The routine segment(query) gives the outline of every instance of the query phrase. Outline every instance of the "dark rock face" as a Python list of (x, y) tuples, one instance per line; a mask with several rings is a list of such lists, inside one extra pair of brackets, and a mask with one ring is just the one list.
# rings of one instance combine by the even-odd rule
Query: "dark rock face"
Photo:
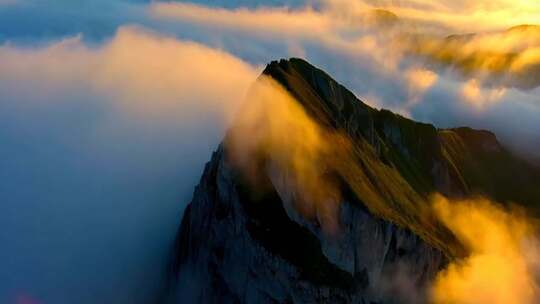
[[(322, 71), (298, 59), (270, 63), (263, 73), (276, 80), (290, 92), (312, 118), (325, 128), (337, 130), (347, 135), (355, 146), (362, 171), (376, 187), (373, 191), (384, 204), (382, 211), (359, 192), (350, 191), (345, 176), (343, 196), (339, 209), (340, 233), (328, 234), (316, 221), (304, 219), (294, 208), (294, 195), (288, 191), (286, 176), (268, 174), (264, 191), (255, 190), (228, 162), (226, 146), (220, 146), (206, 167), (191, 203), (186, 209), (177, 238), (172, 270), (175, 290), (171, 295), (172, 303), (422, 303), (425, 299), (426, 286), (447, 261), (458, 254), (459, 246), (452, 245), (452, 235), (436, 226), (426, 226), (419, 219), (421, 204), (427, 204), (430, 193), (439, 192), (452, 197), (479, 193), (503, 200), (509, 199), (527, 205), (540, 200), (540, 189), (532, 181), (540, 181), (540, 171), (515, 158), (500, 145), (492, 133), (464, 128), (440, 131), (431, 125), (418, 123), (384, 110), (378, 111), (366, 105)], [(530, 182), (516, 183), (517, 188), (502, 190), (500, 186), (513, 180)], [(378, 172), (389, 172), (393, 175), (379, 176)], [(392, 189), (395, 193), (389, 197), (387, 189)], [(516, 175), (503, 174), (509, 169)]]
[(483, 130), (475, 130), (466, 127), (451, 129), (437, 129), (433, 125), (417, 122), (403, 117), (386, 110), (373, 109), (356, 98), (354, 94), (338, 83), (323, 71), (314, 67), (305, 61), (294, 59), (271, 62), (263, 73), (275, 79), (287, 89), (315, 120), (330, 128), (344, 131), (357, 146), (364, 140), (376, 151), (380, 161), (398, 170), (400, 174), (415, 191), (421, 194), (428, 194), (436, 191), (450, 197), (459, 197), (469, 195), (484, 195), (500, 202), (512, 201), (530, 208), (536, 215), (540, 215), (540, 169), (517, 157), (504, 148), (497, 140), (493, 133)]
[[(428, 245), (415, 235), (390, 223), (372, 216), (367, 210), (349, 202), (343, 202), (340, 216), (344, 229), (337, 238), (326, 236), (324, 232), (297, 216), (288, 216), (286, 205), (276, 191), (255, 202), (238, 184), (235, 175), (224, 159), (224, 153), (221, 148), (214, 155), (206, 168), (200, 184), (196, 189), (194, 198), (184, 215), (177, 244), (178, 257), (174, 268), (177, 278), (179, 303), (188, 296), (195, 303), (371, 303), (393, 298), (380, 292), (386, 289), (395, 293), (393, 299), (408, 302), (413, 297), (421, 297), (422, 285), (438, 271), (445, 259), (442, 252)], [(393, 281), (397, 272), (408, 277), (410, 286), (396, 286), (402, 282)], [(196, 277), (196, 282), (186, 282)]]

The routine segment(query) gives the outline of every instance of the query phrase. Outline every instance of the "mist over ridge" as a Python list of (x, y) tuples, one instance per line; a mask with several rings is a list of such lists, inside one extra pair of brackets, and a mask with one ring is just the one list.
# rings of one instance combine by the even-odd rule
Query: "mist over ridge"
[[(490, 130), (509, 153), (537, 163), (540, 159), (540, 90), (538, 76), (540, 42), (534, 24), (540, 10), (536, 1), (441, 1), (408, 1), (395, 5), (393, 1), (290, 0), (260, 1), (170, 1), (121, 0), (76, 1), (0, 0), (0, 198), (0, 242), (4, 249), (0, 256), (0, 303), (151, 303), (162, 299), (168, 264), (178, 226), (206, 164), (233, 123), (248, 91), (267, 65), (278, 58), (301, 58), (327, 72), (373, 109), (388, 109), (404, 117), (445, 128), (469, 127)], [(336, 209), (318, 200), (304, 210), (308, 218), (317, 218), (315, 210), (323, 207), (331, 227)], [(492, 179), (491, 168), (483, 163), (470, 170), (479, 183)], [(496, 190), (501, 203), (512, 197), (499, 182), (488, 186)], [(335, 192), (333, 186), (316, 188), (327, 194)], [(522, 167), (517, 166), (507, 176), (520, 175)], [(315, 160), (331, 152), (324, 147)], [(456, 153), (451, 160), (469, 162)], [(325, 176), (316, 167), (314, 176)], [(523, 191), (522, 197), (535, 194)], [(526, 184), (517, 178), (512, 182)]]

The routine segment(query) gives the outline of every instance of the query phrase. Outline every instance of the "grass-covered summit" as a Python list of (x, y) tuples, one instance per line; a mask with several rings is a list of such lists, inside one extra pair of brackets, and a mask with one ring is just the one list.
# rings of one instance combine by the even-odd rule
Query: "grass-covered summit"
[(426, 210), (432, 194), (437, 193), (456, 198), (476, 196), (484, 196), (503, 203), (513, 202), (524, 206), (537, 215), (540, 211), (540, 169), (514, 155), (501, 144), (493, 133), (483, 130), (474, 130), (469, 128), (439, 129), (430, 124), (420, 123), (385, 110), (377, 110), (360, 101), (355, 95), (324, 72), (301, 59), (294, 59), (275, 61), (268, 65), (263, 73), (277, 81), (289, 91), (312, 118), (325, 128), (345, 134), (354, 145), (352, 159), (343, 159), (341, 166), (337, 166), (338, 175), (352, 191), (354, 198), (363, 204), (374, 214), (409, 229), (436, 246), (450, 253), (454, 253), (448, 234), (433, 221)]

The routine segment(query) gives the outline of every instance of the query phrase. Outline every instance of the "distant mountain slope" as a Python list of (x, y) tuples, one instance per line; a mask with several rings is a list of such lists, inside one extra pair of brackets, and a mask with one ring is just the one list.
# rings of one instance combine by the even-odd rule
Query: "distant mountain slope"
[(540, 60), (536, 54), (540, 44), (540, 25), (518, 25), (505, 30), (481, 33), (472, 33), (457, 35), (451, 35), (443, 38), (423, 35), (412, 35), (409, 41), (408, 53), (415, 56), (419, 56), (425, 59), (438, 69), (450, 67), (464, 75), (467, 79), (476, 78), (486, 84), (495, 87), (517, 88), (523, 90), (530, 90), (540, 86)]
[(502, 201), (514, 201), (538, 211), (540, 170), (515, 157), (500, 145), (492, 133), (465, 128), (438, 130), (434, 126), (413, 121), (387, 111), (370, 108), (325, 73), (299, 58), (270, 63), (263, 73), (283, 86), (321, 128), (343, 135), (351, 145), (334, 151), (347, 151), (333, 158), (329, 180), (338, 185), (342, 194), (338, 215), (340, 228), (338, 235), (326, 233), (317, 218), (305, 218), (294, 208), (298, 197), (287, 189), (287, 173), (269, 174), (262, 158), (259, 170), (263, 178), (256, 186), (229, 162), (228, 136), (207, 165), (192, 202), (186, 209), (178, 235), (173, 269), (177, 290), (176, 302), (215, 303), (374, 303), (392, 301), (421, 302), (422, 295), (403, 293), (387, 281), (400, 276), (395, 273), (406, 272), (411, 291), (427, 283), (448, 259), (465, 253), (452, 234), (437, 223), (429, 213), (430, 196), (437, 191), (452, 198), (480, 194)]

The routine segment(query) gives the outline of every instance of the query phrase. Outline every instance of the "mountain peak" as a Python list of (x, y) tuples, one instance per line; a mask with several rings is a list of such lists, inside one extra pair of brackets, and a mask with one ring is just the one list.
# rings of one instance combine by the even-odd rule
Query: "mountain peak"
[[(286, 124), (294, 120), (269, 113), (233, 127), (208, 164), (184, 216), (177, 238), (174, 265), (174, 278), (185, 281), (180, 294), (189, 294), (196, 303), (281, 303), (378, 302), (387, 300), (407, 303), (417, 302), (390, 291), (380, 295), (386, 279), (406, 267), (413, 286), (423, 286), (451, 259), (464, 256), (467, 250), (430, 212), (430, 199), (436, 192), (455, 199), (482, 194), (502, 202), (511, 201), (530, 207), (535, 212), (539, 211), (536, 201), (540, 201), (540, 189), (530, 181), (540, 180), (540, 170), (529, 166), (506, 150), (491, 132), (474, 130), (469, 128), (437, 129), (432, 125), (413, 121), (386, 110), (377, 110), (370, 107), (320, 69), (299, 58), (271, 62), (262, 74), (271, 78), (292, 96), (292, 108), (300, 108), (321, 132), (314, 142), (311, 122), (306, 135), (297, 129), (288, 130)], [(232, 157), (237, 149), (234, 138), (240, 142), (253, 140), (252, 136), (262, 136), (262, 142), (249, 142), (255, 166), (247, 172), (237, 165)], [(330, 144), (323, 152), (301, 149), (311, 141), (316, 143), (327, 140)], [(338, 229), (328, 232), (324, 226), (327, 216), (333, 216)], [(265, 133), (265, 124), (280, 125), (280, 132)], [(272, 111), (278, 98), (265, 99), (270, 105), (263, 110)], [(246, 104), (247, 114), (251, 114), (249, 106), (259, 101), (251, 98)], [(327, 197), (326, 187), (339, 191)], [(315, 187), (303, 187), (306, 182), (315, 182)], [(289, 139), (298, 135), (307, 137), (294, 141)], [(283, 147), (284, 144), (296, 144), (301, 147)], [(296, 157), (293, 162), (288, 162), (288, 157)], [(258, 178), (250, 178), (254, 171)], [(234, 136), (240, 127), (240, 136)], [(189, 279), (192, 285), (184, 284)]]
[[(384, 109), (378, 110), (370, 107), (357, 98), (352, 92), (340, 84), (325, 72), (302, 59), (293, 58), (271, 62), (262, 73), (273, 78), (289, 91), (314, 119), (322, 125), (345, 133), (354, 141), (367, 141), (379, 155), (381, 161), (389, 163), (398, 170), (415, 189), (424, 194), (437, 191), (447, 195), (461, 196), (470, 193), (481, 194), (502, 202), (513, 201), (530, 206), (540, 214), (540, 207), (536, 203), (540, 198), (540, 190), (534, 190), (526, 183), (517, 184), (516, 179), (504, 174), (492, 176), (492, 166), (482, 160), (487, 157), (497, 163), (502, 162), (506, 164), (505, 170), (522, 171), (523, 179), (539, 176), (537, 170), (531, 169), (529, 164), (505, 149), (493, 132), (465, 127), (446, 129), (438, 129), (433, 125), (414, 121)], [(454, 176), (442, 182), (440, 173), (433, 173), (433, 167), (446, 166), (448, 171), (442, 175)], [(513, 191), (502, 185), (516, 185)], [(456, 169), (456, 164), (462, 167)]]

